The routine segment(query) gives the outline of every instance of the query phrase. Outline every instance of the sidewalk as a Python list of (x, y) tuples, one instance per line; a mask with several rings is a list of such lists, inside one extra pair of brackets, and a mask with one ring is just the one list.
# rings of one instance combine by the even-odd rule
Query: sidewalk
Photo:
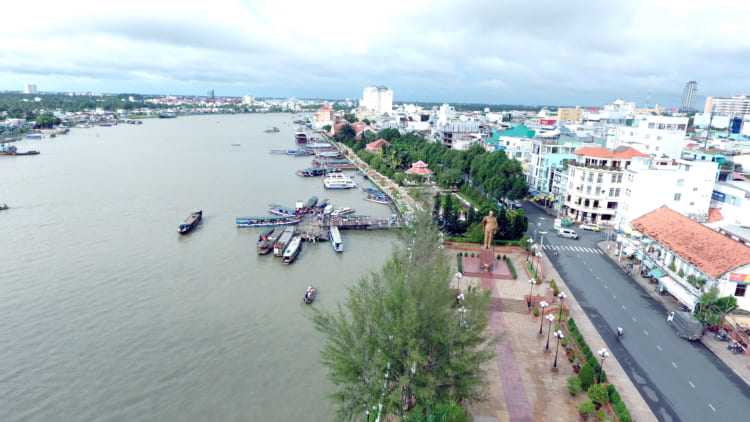
[[(712, 332), (707, 331), (700, 340), (703, 345), (731, 369), (746, 383), (750, 386), (750, 359), (742, 354), (733, 354), (727, 348), (728, 342), (723, 342), (715, 340)], [(668, 294), (664, 295), (659, 294), (656, 290), (656, 284), (650, 282), (648, 278), (639, 276), (639, 270), (636, 266), (632, 272), (631, 278), (652, 298), (661, 304), (665, 310), (665, 322), (667, 312), (677, 311), (679, 307), (677, 300), (672, 296)], [(610, 242), (610, 249), (607, 248), (607, 241), (598, 242), (597, 246), (609, 256), (613, 261), (617, 262), (617, 250), (614, 246), (614, 242)], [(626, 265), (627, 261), (623, 259), (619, 264), (622, 268)]]

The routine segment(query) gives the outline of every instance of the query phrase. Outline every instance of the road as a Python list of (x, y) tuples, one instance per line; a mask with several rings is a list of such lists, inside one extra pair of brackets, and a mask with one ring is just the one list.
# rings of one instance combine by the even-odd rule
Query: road
[[(624, 272), (620, 266), (599, 250), (596, 243), (605, 240), (605, 232), (588, 232), (575, 228), (580, 240), (567, 239), (555, 236), (550, 230), (553, 225), (553, 217), (528, 204), (523, 207), (529, 220), (528, 236), (535, 236), (538, 244), (543, 231), (545, 254), (569, 287), (583, 309), (660, 421), (726, 421), (742, 419), (742, 415), (750, 415), (750, 388), (700, 342), (690, 342), (678, 337), (666, 321), (666, 311)], [(622, 340), (617, 340), (616, 329), (623, 326), (625, 336)], [(558, 248), (558, 257), (552, 252)]]

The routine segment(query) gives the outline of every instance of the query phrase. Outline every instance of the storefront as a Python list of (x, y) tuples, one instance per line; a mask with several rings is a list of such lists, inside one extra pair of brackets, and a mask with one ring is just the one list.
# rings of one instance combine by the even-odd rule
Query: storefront
[(698, 302), (699, 298), (695, 296), (695, 295), (669, 276), (659, 277), (659, 285), (670, 294), (681, 304), (689, 308), (691, 312), (694, 311), (695, 307)]

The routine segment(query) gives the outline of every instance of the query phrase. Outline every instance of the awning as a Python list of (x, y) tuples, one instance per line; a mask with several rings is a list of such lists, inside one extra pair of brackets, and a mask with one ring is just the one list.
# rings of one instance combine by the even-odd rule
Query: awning
[(641, 252), (640, 251), (636, 251), (635, 254), (635, 258), (639, 260), (643, 260), (643, 256)]
[(680, 302), (686, 306), (692, 311), (694, 310), (699, 298), (694, 295), (683, 287), (682, 285), (678, 284), (675, 280), (668, 276), (659, 279), (659, 283), (661, 283), (667, 290), (671, 294)]
[(666, 273), (662, 270), (659, 268), (653, 268), (650, 272), (650, 274), (657, 278), (661, 278), (666, 276)]
[(644, 259), (643, 261), (643, 265), (649, 269), (653, 267), (653, 263), (649, 260), (648, 259)]
[(624, 246), (622, 249), (622, 253), (627, 256), (628, 256), (632, 255), (635, 251), (629, 246)]

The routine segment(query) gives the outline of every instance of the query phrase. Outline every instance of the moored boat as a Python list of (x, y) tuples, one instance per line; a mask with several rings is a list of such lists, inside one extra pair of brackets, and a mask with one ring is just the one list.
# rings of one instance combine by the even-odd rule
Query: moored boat
[(261, 216), (257, 217), (236, 217), (236, 227), (267, 227), (274, 226), (293, 225), (297, 224), (301, 221), (301, 217), (295, 216)]
[(326, 170), (322, 168), (307, 168), (305, 169), (298, 170), (297, 169), (296, 174), (300, 176), (307, 177), (321, 176), (325, 174)]
[(371, 202), (386, 205), (390, 205), (392, 202), (388, 196), (382, 193), (370, 193), (372, 194), (368, 194), (365, 200)]
[(308, 285), (308, 286), (305, 293), (303, 297), (303, 302), (306, 304), (311, 304), (314, 300), (316, 294), (316, 290), (314, 286), (312, 285)]
[(301, 247), (301, 240), (302, 240), (300, 236), (294, 236), (289, 242), (283, 253), (282, 263), (287, 264), (291, 264), (297, 257), (300, 251)]
[(179, 225), (178, 230), (179, 234), (187, 234), (199, 224), (202, 218), (202, 210), (194, 210), (188, 218), (184, 220), (184, 222)]
[(297, 213), (301, 213), (302, 214), (307, 213), (312, 211), (317, 203), (318, 199), (317, 196), (312, 196), (312, 197), (308, 199), (308, 201), (303, 204), (301, 203), (297, 203), (296, 210)]
[(278, 127), (271, 127), (273, 128), (269, 128), (264, 131), (266, 133), (276, 133), (280, 131)]
[(295, 229), (291, 227), (287, 227), (278, 238), (274, 243), (273, 248), (273, 252), (274, 256), (278, 257), (282, 257), (287, 246), (292, 239), (295, 235)]
[(269, 213), (280, 216), (296, 216), (297, 214), (296, 210), (279, 205), (275, 204), (271, 204), (269, 209)]
[(326, 189), (349, 189), (357, 187), (356, 183), (349, 177), (342, 173), (336, 172), (327, 174), (323, 181), (323, 184)]
[(344, 251), (343, 244), (339, 230), (337, 226), (331, 226), (329, 229), (329, 235), (331, 243), (335, 251), (340, 253)]
[(300, 128), (295, 132), (295, 140), (297, 144), (306, 144), (308, 140), (305, 132), (304, 129)]
[(10, 208), (6, 205), (8, 204), (3, 203), (3, 205), (0, 205), (0, 210), (6, 210)]
[(263, 255), (267, 254), (271, 251), (276, 240), (281, 234), (283, 231), (279, 228), (271, 228), (264, 230), (260, 235), (256, 247), (258, 254)]

